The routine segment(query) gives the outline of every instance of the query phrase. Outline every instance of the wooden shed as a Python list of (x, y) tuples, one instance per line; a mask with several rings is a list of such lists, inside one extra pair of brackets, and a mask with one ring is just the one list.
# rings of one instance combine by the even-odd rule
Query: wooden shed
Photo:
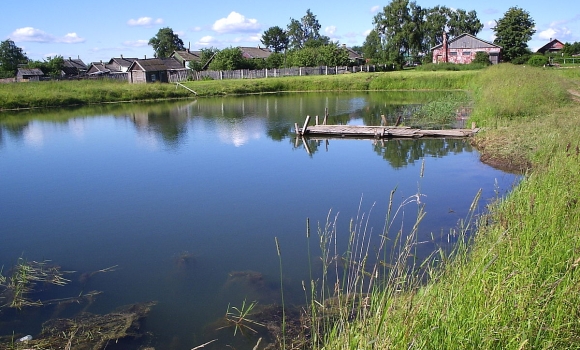
[(467, 64), (472, 62), (477, 52), (483, 51), (488, 53), (490, 61), (493, 65), (499, 63), (501, 50), (501, 47), (492, 43), (478, 38), (468, 33), (464, 33), (452, 39), (448, 40), (445, 32), (443, 38), (443, 43), (436, 46), (431, 49), (433, 56), (433, 63), (441, 63), (446, 62), (460, 64)]
[(177, 73), (181, 71), (186, 71), (187, 69), (182, 67), (181, 63), (177, 60), (173, 58), (167, 58), (163, 59), (159, 58), (155, 58), (151, 59), (139, 59), (134, 61), (128, 68), (128, 77), (130, 83), (165, 82), (166, 83), (170, 81), (170, 75)]
[(538, 53), (544, 54), (549, 53), (557, 53), (561, 51), (564, 47), (564, 43), (563, 43), (557, 39), (551, 39), (550, 42), (538, 49), (537, 52)]
[(16, 77), (16, 81), (20, 82), (33, 81), (40, 81), (40, 78), (45, 75), (44, 74), (39, 68), (18, 68), (17, 74)]
[(188, 64), (193, 61), (197, 62), (201, 62), (202, 52), (200, 51), (191, 51), (188, 49), (181, 51), (174, 51), (171, 55), (170, 57), (177, 59), (181, 63), (183, 68), (188, 68)]

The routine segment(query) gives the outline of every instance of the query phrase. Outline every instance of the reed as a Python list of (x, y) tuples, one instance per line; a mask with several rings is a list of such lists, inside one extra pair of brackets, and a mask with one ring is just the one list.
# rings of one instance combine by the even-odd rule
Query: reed
[(505, 198), (490, 204), (488, 214), (477, 217), (473, 203), (469, 215), (449, 236), (458, 242), (449, 254), (440, 249), (427, 263), (413, 265), (424, 268), (427, 281), (409, 269), (402, 279), (413, 283), (402, 283), (400, 278), (395, 278), (371, 291), (369, 307), (352, 321), (340, 323), (346, 328), (329, 332), (319, 349), (406, 349), (410, 348), (457, 349), (475, 348), (498, 349), (576, 348), (580, 340), (580, 326), (577, 306), (580, 302), (580, 276), (578, 272), (580, 238), (577, 233), (580, 222), (580, 181), (580, 144), (577, 138), (580, 127), (580, 104), (572, 101), (572, 95), (562, 92), (580, 85), (578, 80), (564, 80), (557, 71), (504, 65), (483, 71), (479, 81), (482, 85), (474, 87), (476, 117), (488, 129), (477, 139), (488, 148), (522, 149), (511, 157), (521, 157), (527, 166), (526, 174), (519, 185)]

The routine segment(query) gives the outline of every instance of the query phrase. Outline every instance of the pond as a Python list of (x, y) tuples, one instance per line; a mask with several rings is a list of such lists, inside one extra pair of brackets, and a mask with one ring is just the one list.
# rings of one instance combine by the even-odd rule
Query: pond
[[(6, 307), (0, 311), (0, 335), (39, 335), (43, 321), (57, 317), (71, 317), (82, 310), (101, 315), (123, 305), (155, 301), (142, 330), (150, 335), (138, 345), (125, 344), (121, 349), (144, 344), (160, 349), (189, 349), (216, 338), (220, 340), (206, 347), (219, 349), (233, 341), (233, 329), (216, 330), (216, 322), (223, 317), (229, 305), (240, 306), (245, 299), (264, 305), (281, 303), (280, 271), (276, 239), (282, 256), (284, 303), (297, 306), (306, 303), (301, 282), (310, 280), (306, 219), (312, 228), (310, 243), (312, 262), (319, 260), (317, 226), (336, 221), (337, 249), (344, 251), (349, 234), (349, 220), (365, 224), (368, 236), (379, 237), (383, 232), (392, 190), (394, 209), (409, 201), (392, 221), (396, 231), (410, 232), (421, 205), (427, 214), (419, 225), (417, 258), (425, 257), (438, 247), (448, 245), (449, 233), (466, 215), (478, 191), (482, 190), (477, 213), (482, 213), (488, 203), (510, 190), (518, 177), (483, 165), (468, 140), (452, 139), (398, 140), (307, 140), (308, 148), (293, 136), (294, 123), (302, 124), (306, 115), (323, 115), (328, 108), (329, 123), (380, 124), (382, 114), (391, 122), (400, 117), (409, 118), (409, 107), (437, 98), (437, 93), (344, 93), (275, 94), (139, 104), (121, 104), (92, 107), (0, 114), (0, 238), (0, 262), (4, 276), (10, 276), (10, 269), (19, 259), (59, 265), (69, 281), (65, 286), (45, 286), (29, 294), (29, 300), (51, 300), (83, 295), (95, 290), (103, 293), (77, 304), (53, 304), (16, 310)], [(252, 349), (255, 340), (246, 345)]]

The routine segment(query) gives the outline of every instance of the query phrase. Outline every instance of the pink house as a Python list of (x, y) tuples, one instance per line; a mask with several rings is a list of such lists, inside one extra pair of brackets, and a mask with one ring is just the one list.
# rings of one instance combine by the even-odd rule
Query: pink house
[(447, 40), (446, 32), (443, 37), (443, 43), (432, 48), (431, 50), (433, 54), (433, 63), (439, 63), (446, 62), (460, 64), (469, 64), (475, 57), (476, 53), (480, 51), (487, 52), (491, 63), (495, 64), (499, 63), (499, 58), (501, 50), (501, 47), (490, 42), (485, 41), (467, 33), (462, 34), (452, 39)]

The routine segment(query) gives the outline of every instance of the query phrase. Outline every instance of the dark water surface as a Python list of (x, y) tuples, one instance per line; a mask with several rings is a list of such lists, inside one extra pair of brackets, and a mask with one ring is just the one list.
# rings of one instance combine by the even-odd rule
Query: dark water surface
[[(189, 349), (217, 337), (211, 324), (223, 316), (229, 304), (238, 305), (245, 299), (267, 304), (280, 302), (280, 277), (275, 237), (279, 240), (283, 261), (285, 303), (297, 305), (305, 303), (301, 283), (309, 278), (305, 228), (306, 218), (310, 218), (313, 234), (310, 247), (317, 247), (316, 226), (325, 222), (329, 211), (338, 216), (338, 238), (343, 245), (349, 235), (349, 220), (361, 212), (370, 217), (369, 231), (378, 236), (383, 230), (390, 192), (396, 188), (394, 207), (420, 191), (427, 214), (420, 227), (419, 241), (436, 239), (418, 250), (425, 256), (464, 218), (476, 193), (482, 188), (479, 213), (495, 196), (505, 194), (517, 178), (480, 163), (478, 153), (464, 140), (390, 140), (383, 143), (363, 140), (308, 141), (311, 154), (293, 137), (293, 125), (303, 123), (305, 115), (322, 115), (327, 107), (331, 123), (379, 124), (382, 113), (392, 120), (407, 115), (405, 104), (426, 102), (435, 96), (417, 93), (396, 94), (376, 93), (318, 94), (259, 95), (255, 96), (133, 105), (114, 105), (80, 109), (0, 114), (0, 261), (5, 276), (20, 257), (30, 261), (47, 259), (73, 273), (66, 276), (72, 281), (65, 287), (52, 287), (30, 297), (44, 300), (73, 296), (93, 290), (103, 291), (92, 304), (55, 310), (53, 305), (16, 312), (5, 308), (0, 314), (0, 335), (39, 334), (42, 322), (49, 318), (70, 316), (83, 307), (94, 313), (107, 313), (119, 306), (139, 302), (156, 301), (144, 329), (154, 335), (147, 342), (158, 349)], [(397, 226), (410, 229), (417, 212), (417, 203), (406, 206)], [(113, 272), (94, 274), (90, 279), (79, 281), (81, 274), (117, 265)], [(424, 163), (424, 177), (419, 177)]]

